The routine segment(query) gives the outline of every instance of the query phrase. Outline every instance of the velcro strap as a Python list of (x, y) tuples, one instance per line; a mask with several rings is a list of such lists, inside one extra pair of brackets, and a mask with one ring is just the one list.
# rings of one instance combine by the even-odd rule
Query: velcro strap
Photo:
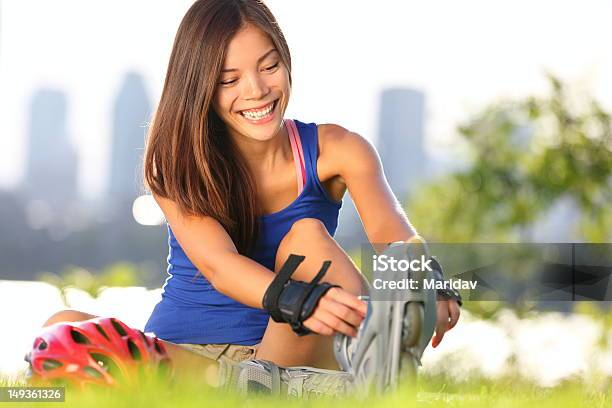
[(319, 271), (309, 283), (290, 279), (290, 278), (305, 257), (291, 254), (267, 290), (262, 302), (264, 309), (268, 310), (274, 322), (284, 322), (289, 323), (295, 333), (301, 336), (311, 333), (302, 323), (311, 316), (320, 299), (329, 289), (340, 286), (327, 283), (319, 283), (331, 265), (331, 261), (325, 261)]
[[(304, 291), (300, 294), (296, 300), (295, 310), (299, 313), (294, 313), (293, 320), (295, 321), (290, 321), (290, 323), (297, 323), (300, 319), (302, 322), (306, 318), (302, 318), (303, 314), (303, 308), (306, 301), (310, 296), (315, 288), (317, 287), (318, 283), (322, 278), (325, 274), (331, 265), (331, 261), (325, 261), (317, 274), (313, 279), (306, 287)], [(317, 298), (317, 300), (321, 297), (324, 293)]]
[(438, 289), (437, 294), (446, 300), (452, 299), (456, 300), (459, 306), (462, 306), (462, 298), (459, 292), (454, 289), (450, 288), (445, 288), (447, 289)]
[[(456, 300), (460, 307), (462, 304), (462, 299), (460, 293), (452, 288), (446, 289), (438, 289), (437, 294), (441, 297), (447, 300), (452, 299)], [(444, 281), (444, 275), (442, 267), (435, 257), (432, 256), (430, 259), (434, 277), (438, 281)]]
[(302, 306), (300, 316), (300, 320), (303, 321), (310, 317), (314, 311), (321, 297), (323, 297), (331, 288), (336, 287), (340, 287), (337, 285), (333, 285), (325, 282), (317, 285), (313, 288), (311, 293), (306, 299)]
[(268, 310), (272, 318), (276, 322), (283, 322), (284, 320), (281, 313), (278, 300), (282, 292), (290, 278), (300, 264), (304, 261), (305, 257), (300, 255), (291, 254), (287, 260), (283, 265), (270, 285), (267, 290), (262, 301), (262, 305), (264, 309)]

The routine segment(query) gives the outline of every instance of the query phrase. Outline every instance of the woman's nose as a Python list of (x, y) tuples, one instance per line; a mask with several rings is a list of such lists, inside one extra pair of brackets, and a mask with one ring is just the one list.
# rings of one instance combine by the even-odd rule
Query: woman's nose
[(258, 75), (251, 75), (246, 82), (245, 99), (252, 99), (256, 100), (261, 99), (269, 93), (269, 88), (264, 80)]

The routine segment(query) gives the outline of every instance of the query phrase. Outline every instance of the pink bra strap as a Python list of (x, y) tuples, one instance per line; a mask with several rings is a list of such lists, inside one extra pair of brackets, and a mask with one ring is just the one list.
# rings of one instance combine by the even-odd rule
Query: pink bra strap
[(306, 177), (305, 164), (301, 141), (297, 128), (293, 120), (289, 119), (285, 119), (284, 123), (288, 131), (291, 146), (295, 165), (296, 169), (298, 188), (298, 194), (299, 196), (302, 192), (306, 183)]

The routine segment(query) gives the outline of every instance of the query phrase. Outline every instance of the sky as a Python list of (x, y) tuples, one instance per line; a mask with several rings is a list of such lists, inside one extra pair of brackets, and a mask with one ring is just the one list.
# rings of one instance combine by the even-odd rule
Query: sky
[[(591, 91), (608, 110), (612, 110), (612, 49), (606, 40), (612, 37), (612, 3), (604, 0), (516, 1), (464, 0), (460, 2), (435, 0), (421, 1), (267, 0), (284, 32), (292, 52), (294, 85), (287, 116), (308, 122), (337, 123), (375, 142), (380, 91), (388, 87), (405, 87), (424, 91), (426, 100), (425, 125), (426, 147), (429, 153), (452, 160), (460, 153), (455, 127), (489, 103), (503, 98), (545, 93), (547, 89), (544, 73), (549, 71), (577, 86)], [(28, 109), (33, 93), (42, 87), (63, 90), (68, 96), (68, 131), (71, 142), (80, 155), (79, 186), (84, 196), (92, 198), (104, 193), (107, 181), (112, 108), (123, 77), (127, 72), (136, 71), (143, 75), (153, 108), (159, 98), (176, 29), (192, 1), (109, 0), (102, 2), (67, 0), (0, 0), (0, 189), (15, 188), (24, 176), (27, 141)]]

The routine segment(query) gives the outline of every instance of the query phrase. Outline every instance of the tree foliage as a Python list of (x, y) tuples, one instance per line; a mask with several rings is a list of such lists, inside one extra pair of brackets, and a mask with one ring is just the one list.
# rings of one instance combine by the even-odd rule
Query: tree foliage
[(568, 198), (575, 203), (580, 213), (576, 235), (589, 242), (609, 242), (612, 237), (612, 138), (611, 117), (594, 98), (588, 95), (576, 96), (558, 79), (549, 74), (550, 94), (544, 97), (531, 96), (520, 100), (506, 100), (493, 104), (459, 127), (459, 131), (473, 156), (469, 167), (427, 184), (413, 195), (407, 206), (408, 213), (422, 234), (431, 240), (441, 242), (496, 242), (529, 240), (523, 233), (560, 199)]

